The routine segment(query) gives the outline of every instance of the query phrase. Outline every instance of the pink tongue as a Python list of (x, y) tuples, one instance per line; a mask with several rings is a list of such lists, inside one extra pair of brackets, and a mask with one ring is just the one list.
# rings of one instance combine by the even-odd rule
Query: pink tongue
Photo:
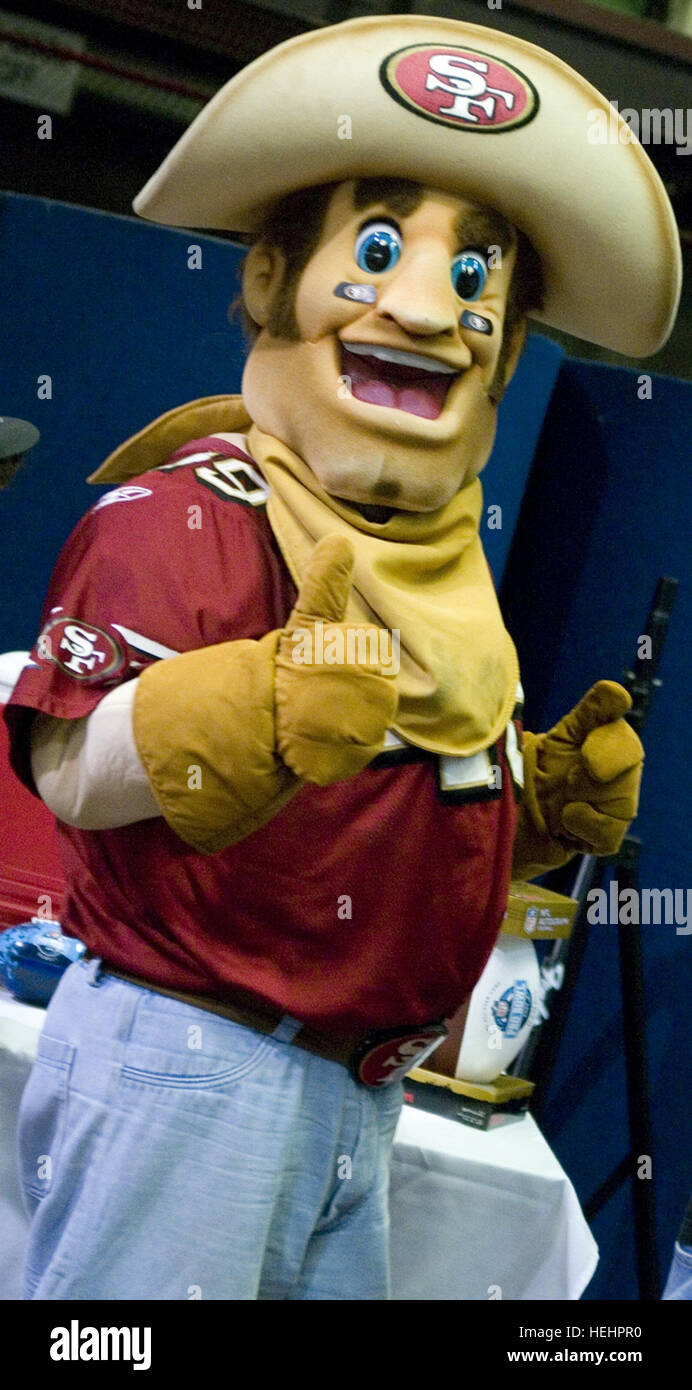
[(442, 401), (438, 400), (432, 392), (422, 387), (418, 388), (409, 388), (398, 390), (397, 395), (398, 408), (409, 413), (431, 419), (435, 419), (439, 416), (442, 406)]
[(352, 394), (356, 399), (372, 404), (391, 407), (426, 418), (435, 419), (439, 416), (441, 405), (431, 392), (423, 388), (406, 388), (398, 390), (384, 382), (373, 379), (373, 380), (359, 382), (352, 380)]
[[(435, 376), (407, 368), (392, 369), (391, 365), (374, 359), (348, 354), (348, 365), (346, 369), (351, 378), (352, 393), (355, 398), (366, 403), (394, 408), (429, 419), (437, 419), (441, 411), (449, 382), (444, 376)], [(380, 373), (386, 371), (392, 376), (397, 374), (410, 378), (398, 385), (384, 379)]]

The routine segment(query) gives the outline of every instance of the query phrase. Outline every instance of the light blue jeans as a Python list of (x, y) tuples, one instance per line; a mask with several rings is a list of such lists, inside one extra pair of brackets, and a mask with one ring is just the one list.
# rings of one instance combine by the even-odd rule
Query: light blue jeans
[(22, 1098), (18, 1129), (20, 1177), (30, 1226), (24, 1297), (45, 1300), (382, 1300), (390, 1298), (388, 1194), (390, 1151), (403, 1098), (402, 1083), (374, 1091), (353, 1080), (345, 1067), (290, 1044), (298, 1024), (287, 1015), (271, 1036), (100, 972), (99, 960), (70, 965), (50, 1002), (34, 1065)]

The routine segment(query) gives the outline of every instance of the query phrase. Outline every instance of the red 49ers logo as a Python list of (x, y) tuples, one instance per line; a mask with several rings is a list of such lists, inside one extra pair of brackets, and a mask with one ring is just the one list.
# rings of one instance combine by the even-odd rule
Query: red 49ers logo
[(72, 618), (56, 618), (47, 624), (37, 641), (36, 654), (40, 660), (53, 662), (68, 675), (83, 682), (97, 682), (114, 675), (124, 665), (124, 654), (115, 639), (101, 629)]
[(513, 66), (481, 51), (453, 46), (415, 45), (395, 52), (385, 59), (380, 69), (380, 78), (385, 88), (394, 99), (424, 118), (461, 129), (487, 133), (505, 131), (527, 123), (537, 114), (539, 103), (538, 94), (530, 79)]

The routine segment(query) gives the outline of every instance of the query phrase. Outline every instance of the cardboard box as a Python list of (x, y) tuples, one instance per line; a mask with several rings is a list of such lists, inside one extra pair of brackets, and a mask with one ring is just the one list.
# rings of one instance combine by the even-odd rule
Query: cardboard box
[(507, 909), (500, 933), (537, 940), (563, 939), (570, 937), (579, 904), (577, 900), (537, 885), (517, 881), (510, 884)]
[(530, 1098), (535, 1084), (503, 1073), (493, 1083), (481, 1084), (462, 1081), (420, 1068), (414, 1068), (404, 1080), (404, 1102), (482, 1130), (489, 1130), (521, 1118), (528, 1108)]

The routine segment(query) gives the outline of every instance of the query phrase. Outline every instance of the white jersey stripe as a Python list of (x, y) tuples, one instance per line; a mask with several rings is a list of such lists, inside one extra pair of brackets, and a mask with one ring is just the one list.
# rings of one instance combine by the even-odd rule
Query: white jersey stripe
[(162, 466), (161, 471), (165, 468), (167, 472), (194, 463), (199, 463), (217, 457), (217, 451), (208, 451), (210, 450), (188, 455), (182, 459)]
[(170, 658), (180, 653), (131, 630), (122, 625), (113, 622), (112, 626), (124, 636), (129, 645), (142, 652), (160, 659)]

